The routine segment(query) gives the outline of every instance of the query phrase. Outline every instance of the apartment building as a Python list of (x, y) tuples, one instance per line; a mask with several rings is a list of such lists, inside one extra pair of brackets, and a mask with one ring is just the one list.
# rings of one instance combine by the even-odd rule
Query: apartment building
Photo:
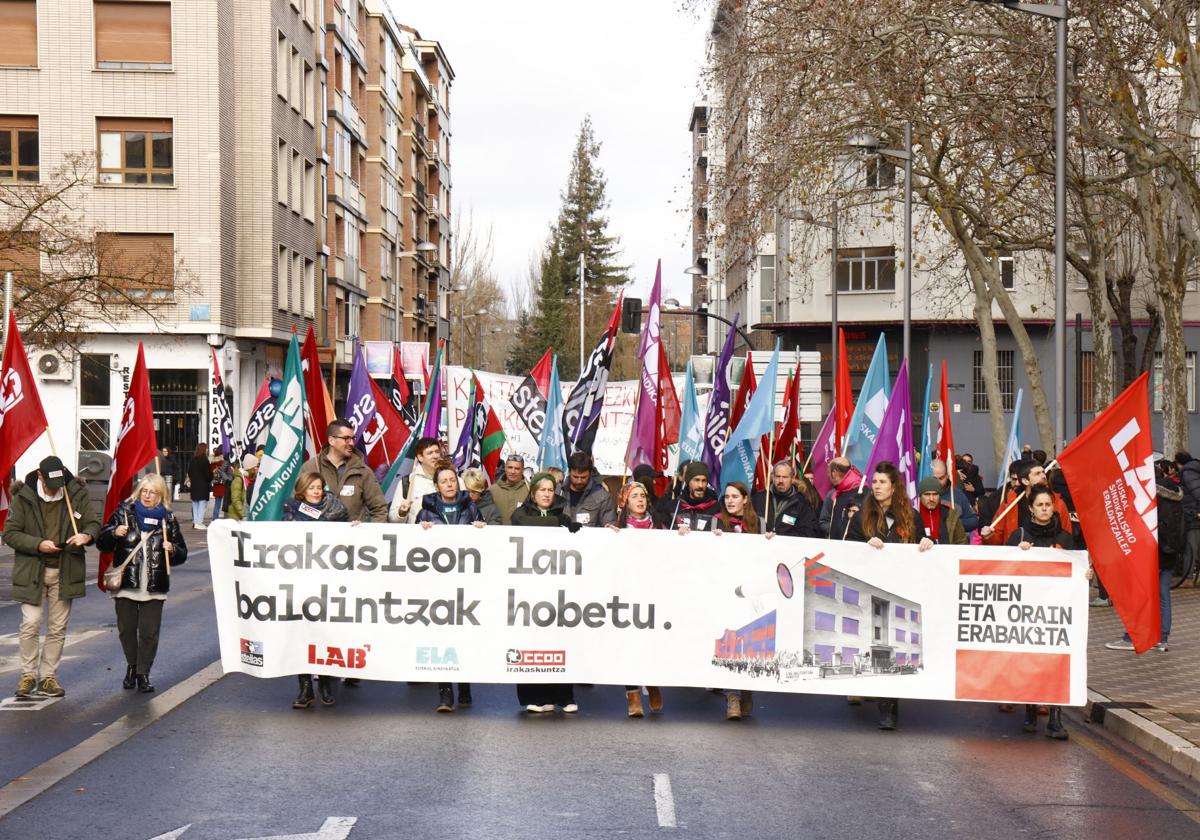
[[(691, 239), (692, 267), (698, 272), (691, 275), (691, 309), (698, 311), (709, 307), (708, 286), (709, 239), (708, 230), (708, 104), (700, 103), (693, 106), (689, 122), (692, 156), (692, 235)], [(696, 355), (709, 353), (708, 332), (701, 316), (695, 316), (692, 326)]]
[[(736, 314), (750, 331), (756, 347), (770, 348), (778, 336), (784, 348), (821, 351), (825, 414), (832, 401), (830, 361), (833, 287), (836, 282), (839, 323), (845, 330), (852, 385), (857, 390), (867, 370), (880, 332), (886, 334), (890, 372), (893, 379), (901, 363), (903, 323), (903, 170), (878, 153), (846, 152), (834, 177), (858, 195), (858, 207), (839, 211), (835, 278), (831, 276), (831, 207), (796, 207), (782, 199), (752, 226), (746, 216), (746, 183), (723, 177), (725, 167), (736, 172), (755, 128), (747, 92), (737, 78), (714, 79), (702, 120), (697, 106), (689, 126), (693, 150), (693, 238), (697, 264), (704, 266), (709, 310), (730, 318)], [(910, 390), (923, 395), (930, 364), (938, 374), (943, 360), (947, 361), (950, 411), (958, 451), (974, 453), (989, 480), (994, 477), (993, 452), (979, 330), (969, 289), (964, 291), (966, 265), (945, 233), (916, 205), (914, 209)], [(1039, 354), (1047, 400), (1054, 405), (1054, 295), (1052, 262), (1038, 252), (1015, 254), (1000, 252), (995, 257), (1002, 280)], [(1068, 270), (1065, 422), (1068, 440), (1094, 417), (1090, 310), (1083, 279)], [(992, 309), (999, 350), (999, 383), (1005, 412), (1013, 412), (1018, 390), (1025, 389), (1021, 422), (1030, 443), (1038, 444), (1028, 379), (1016, 341), (997, 304)], [(1187, 376), (1187, 403), (1193, 435), (1200, 434), (1197, 363), (1200, 340), (1200, 295), (1188, 293), (1184, 306)], [(718, 54), (728, 33), (737, 25), (738, 2), (718, 2), (710, 35), (710, 56)], [(1153, 417), (1155, 440), (1161, 440), (1161, 364), (1155, 365)], [(708, 326), (708, 352), (718, 351), (728, 328), (710, 319)], [(816, 433), (819, 422), (800, 424), (806, 445)], [(698, 149), (701, 125), (705, 135), (704, 167)], [(804, 210), (811, 214), (813, 222), (800, 221)], [(1144, 338), (1148, 322), (1136, 324)], [(925, 409), (913, 406), (918, 422)]]

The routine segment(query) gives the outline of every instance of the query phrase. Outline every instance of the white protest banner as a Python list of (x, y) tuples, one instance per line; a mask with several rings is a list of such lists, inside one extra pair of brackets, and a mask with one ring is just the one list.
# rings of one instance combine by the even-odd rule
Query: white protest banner
[(1087, 555), (1053, 550), (938, 546), (923, 554), (914, 546), (889, 545), (879, 550), (857, 543), (728, 534), (526, 528), (276, 523), (217, 521), (208, 533), (223, 668), (263, 677), (310, 673), (384, 680), (488, 682), (579, 682), (616, 685), (705, 686), (808, 693), (1081, 705), (1086, 699)]
[[(601, 475), (624, 475), (627, 471), (624, 458), (632, 427), (638, 383), (634, 380), (607, 383), (605, 400), (593, 449), (596, 466)], [(504, 429), (509, 451), (519, 452), (532, 467), (536, 462), (538, 446), (511, 403), (512, 395), (525, 377), (475, 371), (489, 403), (496, 412)], [(471, 369), (455, 366), (447, 366), (447, 426), (448, 440), (457, 441), (470, 404), (471, 386)], [(570, 382), (562, 384), (562, 395), (565, 400), (574, 384)], [(674, 376), (677, 391), (682, 388), (684, 376)]]

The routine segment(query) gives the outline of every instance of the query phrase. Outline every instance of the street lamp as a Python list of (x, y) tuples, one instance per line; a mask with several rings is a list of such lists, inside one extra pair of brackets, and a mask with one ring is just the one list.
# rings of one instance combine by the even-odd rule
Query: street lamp
[(1061, 452), (1065, 444), (1065, 386), (1066, 234), (1066, 199), (1065, 195), (1067, 52), (1069, 9), (1067, 0), (1055, 5), (1039, 3), (1016, 2), (1012, 0), (974, 0), (991, 5), (1000, 5), (1009, 9), (1055, 20), (1056, 29), (1056, 93), (1055, 132), (1056, 150), (1055, 173), (1055, 257), (1054, 264), (1056, 293), (1055, 300), (1055, 451)]
[(836, 396), (836, 386), (839, 343), (838, 338), (839, 325), (838, 316), (838, 284), (837, 280), (838, 262), (838, 201), (835, 197), (832, 201), (830, 221), (817, 220), (810, 211), (801, 210), (792, 218), (812, 225), (829, 229), (831, 233), (831, 262), (830, 266), (831, 296), (831, 381), (832, 391)]
[[(483, 330), (481, 326), (477, 326), (477, 355), (475, 361), (475, 366), (479, 367), (479, 361), (482, 355), (482, 336)], [(487, 308), (479, 308), (473, 313), (473, 317), (477, 317), (488, 314)], [(464, 329), (464, 341), (466, 336)]]
[(908, 360), (910, 352), (911, 328), (912, 271), (912, 147), (911, 122), (906, 122), (904, 129), (904, 147), (900, 149), (881, 148), (879, 138), (864, 132), (856, 133), (848, 139), (847, 144), (868, 153), (879, 155), (902, 161), (904, 166), (904, 264), (902, 296), (903, 300), (903, 359)]
[(678, 300), (674, 298), (669, 298), (663, 301), (663, 306), (671, 308), (673, 313), (694, 315), (716, 320), (734, 329), (750, 349), (754, 348), (749, 336), (742, 327), (723, 317), (710, 312), (705, 308), (695, 310), (683, 308)]

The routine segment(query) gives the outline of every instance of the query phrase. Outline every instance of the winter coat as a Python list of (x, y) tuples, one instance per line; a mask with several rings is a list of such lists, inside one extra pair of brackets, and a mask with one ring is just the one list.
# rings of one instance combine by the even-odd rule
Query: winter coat
[(1179, 485), (1167, 478), (1162, 478), (1157, 483), (1158, 536), (1159, 542), (1159, 570), (1173, 570), (1180, 566), (1180, 561), (1186, 550), (1186, 538), (1187, 526), (1183, 503), (1185, 495)]
[(346, 509), (351, 520), (381, 523), (387, 521), (388, 505), (376, 477), (357, 452), (352, 452), (348, 461), (344, 464), (339, 479), (339, 471), (328, 458), (329, 449), (326, 445), (319, 454), (304, 464), (304, 469), (315, 469), (323, 476), (327, 493), (332, 493)]
[(566, 501), (557, 495), (547, 510), (543, 511), (537, 507), (532, 498), (528, 498), (512, 513), (511, 524), (518, 527), (566, 527), (572, 532), (578, 531), (582, 526), (567, 516), (565, 510)]
[[(134, 590), (139, 588), (145, 559), (149, 559), (147, 592), (154, 594), (166, 594), (170, 588), (170, 577), (168, 573), (162, 523), (144, 533), (139, 530), (133, 501), (125, 500), (118, 506), (104, 526), (97, 540), (98, 550), (113, 553), (113, 566), (119, 566), (133, 555), (122, 576), (122, 589)], [(169, 560), (172, 568), (182, 565), (187, 561), (188, 549), (176, 517), (168, 511), (165, 520), (167, 537), (173, 547)], [(123, 537), (116, 536), (115, 531), (124, 524), (129, 529)], [(144, 537), (146, 544), (144, 552), (139, 546)]]
[(1180, 481), (1184, 495), (1184, 509), (1192, 514), (1187, 520), (1189, 530), (1200, 529), (1200, 476), (1200, 459), (1193, 459), (1180, 467)]
[(941, 495), (941, 500), (952, 502), (961, 522), (964, 531), (968, 532), (976, 530), (979, 526), (979, 516), (966, 492), (958, 487), (947, 486)]
[(924, 519), (920, 516), (924, 508), (919, 506), (916, 510), (919, 516), (918, 521), (919, 537), (929, 536), (936, 544), (951, 545), (965, 545), (969, 542), (966, 530), (956, 508), (939, 507), (940, 512), (939, 533), (931, 536), (925, 530)]
[[(387, 512), (387, 521), (394, 523), (403, 523), (414, 524), (421, 509), (422, 499), (428, 494), (438, 492), (438, 488), (432, 476), (425, 473), (419, 465), (410, 474), (402, 480), (400, 490), (396, 492), (392, 502)], [(410, 503), (407, 513), (400, 513), (401, 503), (406, 500)]]
[[(66, 546), (66, 541), (73, 533), (69, 520), (70, 514), (64, 510), (57, 534), (45, 534), (37, 472), (27, 474), (24, 485), (14, 482), (11, 488), (10, 509), (4, 531), (4, 544), (14, 550), (12, 581), (12, 598), (19, 602), (36, 606), (41, 603), (43, 578), (47, 559), (57, 559), (60, 571), (59, 600), (72, 600), (86, 595), (84, 547)], [(68, 481), (63, 491), (70, 497), (78, 533), (89, 535), (94, 541), (100, 534), (100, 520), (94, 510), (85, 484), (66, 470)], [(44, 555), (38, 551), (38, 544), (45, 539), (51, 539), (65, 550), (56, 555)]]
[[(855, 507), (861, 507), (865, 500), (866, 494), (855, 491), (841, 493), (834, 501), (830, 513), (828, 539), (841, 540), (848, 539), (848, 531), (851, 519), (850, 508)], [(834, 496), (831, 492), (830, 497)]]
[(481, 515), (484, 522), (489, 525), (499, 525), (504, 524), (501, 513), (489, 488), (481, 492), (479, 499), (475, 503)]
[(565, 511), (570, 518), (585, 527), (600, 527), (615, 523), (616, 519), (615, 505), (609, 492), (600, 481), (593, 476), (580, 495), (578, 503), (571, 503), (572, 493), (568, 490), (564, 493)]
[(517, 482), (510, 482), (506, 479), (500, 478), (490, 488), (492, 498), (501, 518), (501, 524), (510, 525), (513, 512), (525, 501), (529, 494), (529, 482), (523, 479)]
[(712, 487), (708, 487), (702, 499), (696, 500), (689, 495), (680, 496), (676, 501), (670, 521), (670, 529), (675, 530), (686, 525), (692, 530), (699, 531), (712, 531), (712, 519), (722, 510), (722, 506), (715, 492)]
[(483, 517), (476, 505), (470, 498), (468, 492), (459, 490), (454, 504), (458, 506), (453, 514), (446, 514), (447, 503), (442, 497), (440, 493), (430, 493), (423, 497), (421, 509), (416, 518), (417, 523), (429, 522), (436, 524), (469, 525), (479, 521), (483, 521)]
[(211, 480), (212, 474), (209, 461), (203, 456), (195, 456), (188, 463), (187, 473), (190, 490), (190, 496), (193, 501), (208, 501), (211, 495)]
[[(1022, 499), (1008, 511), (1000, 522), (995, 524), (993, 534), (983, 539), (984, 543), (990, 545), (1007, 545), (1011, 535), (1019, 527), (1028, 525), (1030, 520), (1026, 497)], [(1054, 508), (1061, 525), (1070, 529), (1071, 525), (1070, 512), (1059, 496), (1054, 494)], [(1016, 495), (1010, 491), (1005, 496), (1004, 501), (998, 510), (1009, 504)]]
[(1020, 526), (1010, 535), (1006, 544), (1010, 546), (1017, 546), (1022, 542), (1028, 542), (1035, 547), (1044, 548), (1055, 548), (1067, 550), (1073, 550), (1075, 546), (1073, 538), (1071, 534), (1063, 530), (1056, 512), (1047, 525), (1039, 525), (1032, 521)]
[(313, 505), (305, 501), (291, 497), (285, 500), (283, 508), (282, 521), (321, 522), (348, 522), (351, 518), (347, 508), (341, 501), (330, 492), (326, 492), (319, 504)]
[(246, 504), (249, 493), (245, 476), (240, 468), (235, 468), (225, 511), (225, 518), (237, 521), (246, 519)]
[(851, 519), (845, 540), (850, 541), (867, 542), (873, 537), (877, 536), (882, 542), (894, 544), (901, 543), (919, 543), (923, 531), (918, 511), (914, 509), (912, 513), (915, 524), (915, 532), (912, 539), (906, 540), (896, 531), (894, 522), (888, 525), (886, 517), (883, 522), (885, 529), (882, 533), (867, 535), (863, 529), (864, 510), (860, 509)]
[[(754, 493), (752, 504), (761, 522), (763, 532), (773, 532), (779, 536), (811, 537), (815, 538), (822, 536), (817, 513), (801, 493), (794, 487), (785, 494), (781, 495), (773, 490)], [(767, 492), (771, 492), (770, 507), (767, 511)]]

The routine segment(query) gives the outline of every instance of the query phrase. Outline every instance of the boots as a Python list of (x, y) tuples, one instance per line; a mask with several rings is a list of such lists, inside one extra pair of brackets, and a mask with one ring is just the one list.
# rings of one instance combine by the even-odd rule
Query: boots
[(471, 685), (468, 683), (460, 683), (458, 689), (458, 707), (466, 707), (472, 705)]
[(741, 712), (743, 716), (751, 716), (753, 709), (753, 696), (751, 691), (747, 690), (740, 691), (740, 700)]
[(333, 678), (323, 675), (318, 677), (318, 690), (321, 703), (326, 707), (333, 706), (336, 701), (332, 690)]
[(648, 689), (650, 711), (659, 712), (663, 709), (663, 700), (660, 688), (655, 686), (649, 686)]
[(892, 699), (882, 699), (878, 701), (879, 719), (879, 729), (888, 731), (896, 729), (898, 724), (898, 700)]
[(1030, 704), (1026, 704), (1022, 728), (1023, 732), (1030, 733), (1036, 733), (1037, 729), (1037, 706)]
[(742, 718), (740, 693), (732, 690), (726, 693), (727, 707), (727, 720), (736, 721)]
[(626, 691), (627, 701), (627, 713), (629, 718), (640, 718), (644, 717), (644, 712), (641, 697), (640, 689), (635, 689)]
[(311, 707), (314, 701), (314, 697), (312, 679), (310, 675), (299, 675), (299, 693), (291, 706), (295, 709), (306, 709)]
[(1055, 740), (1067, 740), (1069, 736), (1062, 721), (1061, 707), (1057, 706), (1053, 706), (1049, 708), (1049, 718), (1047, 728), (1046, 736)]
[(152, 693), (156, 690), (151, 682), (149, 674), (135, 675), (135, 678), (137, 689), (140, 693)]
[(122, 682), (122, 688), (125, 690), (132, 690), (135, 686), (135, 670), (133, 665), (127, 665), (127, 669)]

